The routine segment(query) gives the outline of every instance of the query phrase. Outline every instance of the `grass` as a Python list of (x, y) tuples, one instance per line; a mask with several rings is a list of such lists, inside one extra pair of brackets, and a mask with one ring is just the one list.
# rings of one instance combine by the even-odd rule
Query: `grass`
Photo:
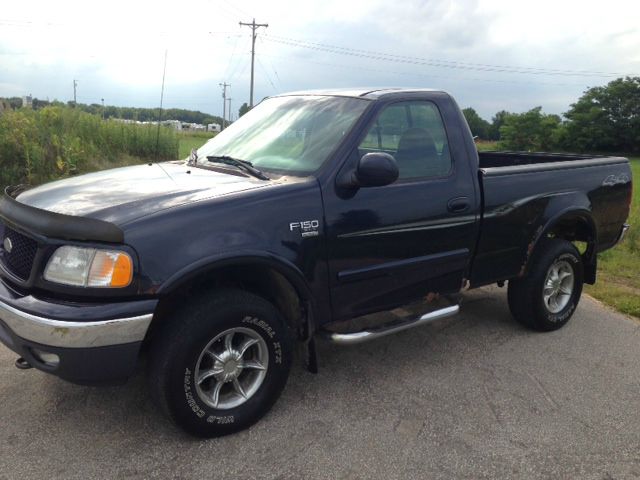
[(498, 150), (498, 142), (496, 141), (484, 140), (477, 140), (476, 143), (476, 148), (480, 151), (493, 151)]
[(158, 129), (153, 125), (128, 124), (112, 120), (105, 121), (100, 117), (66, 106), (49, 106), (36, 111), (27, 109), (4, 112), (0, 117), (0, 186), (20, 184), (36, 185), (47, 181), (106, 168), (159, 159), (175, 159), (178, 152), (178, 137), (176, 132), (167, 128)]
[(631, 158), (631, 162), (635, 185), (630, 214), (628, 223), (632, 226), (623, 242), (618, 246), (599, 255), (598, 281), (594, 286), (586, 286), (586, 292), (601, 301), (612, 306), (622, 312), (640, 318), (640, 189), (637, 184), (640, 179), (640, 158)]
[(190, 152), (192, 148), (198, 148), (215, 135), (210, 133), (204, 132), (184, 132), (179, 134), (179, 154), (178, 158), (183, 159), (189, 156)]

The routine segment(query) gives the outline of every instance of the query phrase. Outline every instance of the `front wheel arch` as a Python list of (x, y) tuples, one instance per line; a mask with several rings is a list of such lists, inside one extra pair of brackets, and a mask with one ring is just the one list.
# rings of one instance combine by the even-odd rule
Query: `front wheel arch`
[(260, 296), (276, 306), (297, 338), (301, 340), (308, 340), (316, 329), (314, 320), (317, 316), (314, 299), (302, 274), (293, 266), (265, 256), (245, 256), (224, 258), (213, 262), (200, 264), (188, 269), (180, 276), (174, 276), (172, 282), (167, 281), (159, 291), (161, 298), (148, 333), (144, 343), (151, 342), (156, 332), (162, 325), (171, 320), (172, 315), (180, 306), (189, 301), (189, 297), (207, 291), (213, 291), (228, 288), (237, 288)]

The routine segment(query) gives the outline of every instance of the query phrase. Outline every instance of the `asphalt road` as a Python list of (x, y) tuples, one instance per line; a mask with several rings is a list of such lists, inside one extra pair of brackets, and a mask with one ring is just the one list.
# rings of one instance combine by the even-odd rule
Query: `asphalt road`
[(205, 441), (189, 439), (154, 410), (141, 373), (124, 387), (92, 388), (71, 385), (34, 370), (20, 371), (13, 367), (15, 355), (0, 345), (0, 479), (87, 478), (347, 478), (546, 478), (613, 479), (640, 478), (640, 323), (615, 313), (585, 297), (570, 324), (558, 332), (543, 334), (527, 331), (510, 319), (504, 290), (491, 288), (467, 293), (462, 315), (359, 346), (343, 347), (320, 345), (320, 374), (312, 375), (297, 365), (283, 396), (266, 418), (249, 430), (233, 436)]

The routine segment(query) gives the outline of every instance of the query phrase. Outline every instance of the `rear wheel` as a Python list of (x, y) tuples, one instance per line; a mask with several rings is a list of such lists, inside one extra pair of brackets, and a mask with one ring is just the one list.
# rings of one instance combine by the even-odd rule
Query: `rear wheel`
[(509, 280), (508, 295), (509, 307), (516, 320), (530, 328), (541, 331), (550, 331), (558, 329), (565, 325), (574, 313), (580, 299), (583, 285), (583, 264), (579, 253), (573, 244), (565, 240), (559, 239), (546, 239), (538, 247), (530, 261), (531, 266), (527, 275), (523, 278)]
[(286, 383), (291, 365), (291, 341), (288, 329), (276, 308), (263, 298), (241, 290), (226, 290), (212, 295), (195, 298), (160, 332), (151, 348), (149, 363), (150, 388), (154, 398), (171, 418), (186, 431), (197, 436), (210, 437), (232, 433), (250, 426), (266, 414), (278, 398)]

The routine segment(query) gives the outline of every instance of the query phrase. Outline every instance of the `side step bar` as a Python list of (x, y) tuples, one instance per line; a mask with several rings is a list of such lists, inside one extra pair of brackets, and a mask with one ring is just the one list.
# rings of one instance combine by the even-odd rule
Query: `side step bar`
[(452, 316), (459, 312), (459, 305), (454, 305), (430, 312), (415, 319), (396, 324), (394, 324), (381, 328), (349, 333), (324, 332), (324, 338), (335, 344), (346, 345), (352, 345), (379, 338), (418, 326), (427, 324), (436, 320)]

